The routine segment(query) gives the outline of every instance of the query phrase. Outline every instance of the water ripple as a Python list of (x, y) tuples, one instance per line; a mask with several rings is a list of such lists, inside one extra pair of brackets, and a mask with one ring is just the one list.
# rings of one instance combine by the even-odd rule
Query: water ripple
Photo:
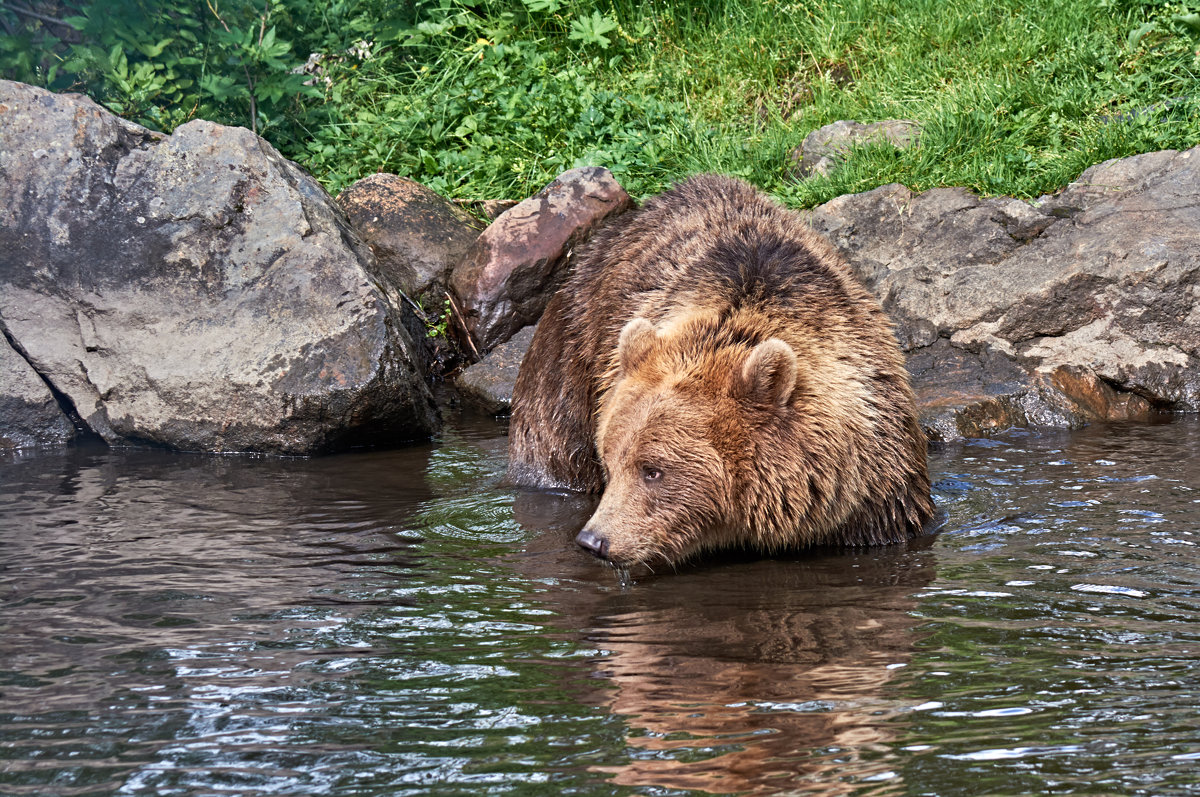
[(576, 549), (570, 540), (595, 503), (579, 497), (513, 493), (499, 486), (506, 440), (496, 424), (451, 426), (438, 445), (310, 460), (199, 457), (138, 450), (46, 452), (0, 460), (0, 791), (9, 794), (742, 794), (1198, 794), (1195, 687), (1200, 681), (1200, 570), (1193, 552), (1200, 537), (1200, 422), (1114, 426), (1069, 433), (1020, 432), (932, 451), (936, 497), (948, 520), (940, 536), (886, 549), (823, 552), (773, 560), (733, 557), (659, 573), (617, 574)]

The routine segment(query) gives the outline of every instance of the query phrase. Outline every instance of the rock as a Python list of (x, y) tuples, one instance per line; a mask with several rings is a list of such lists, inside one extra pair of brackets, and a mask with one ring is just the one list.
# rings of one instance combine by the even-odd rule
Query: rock
[(25, 359), (0, 337), (0, 427), (0, 450), (8, 448), (21, 448), (69, 443), (74, 437), (74, 427), (61, 409), (46, 383), (41, 379)]
[(936, 189), (917, 195), (896, 184), (836, 199), (811, 211), (810, 220), (849, 260), (895, 320), (927, 426), (935, 440), (986, 433), (995, 428), (1017, 425), (1077, 426), (1096, 420), (1143, 418), (1159, 410), (1200, 411), (1200, 237), (1200, 148), (1138, 156), (1094, 166), (1060, 193), (1029, 203), (1009, 198), (982, 199), (962, 189)]
[(825, 234), (849, 258), (867, 286), (879, 293), (881, 281), (901, 263), (923, 279), (969, 264), (996, 264), (1058, 220), (1020, 201), (1007, 198), (983, 199), (962, 188), (939, 188), (917, 195), (895, 183), (861, 194), (840, 196), (811, 211), (812, 226)]
[(956, 347), (943, 337), (911, 353), (908, 364), (918, 405), (919, 419), (929, 439), (940, 441), (982, 436), (1016, 426), (1044, 426), (1076, 428), (1095, 420), (1147, 420), (1155, 414), (1151, 404), (1140, 396), (1118, 392), (1091, 374), (1064, 367), (1049, 373), (1030, 371), (994, 348), (976, 354)]
[(111, 443), (154, 443), (185, 450), (306, 454), (366, 443), (384, 444), (427, 437), (439, 422), (399, 309), (387, 304), (372, 274), (373, 258), (329, 196), (309, 177), (251, 132), (202, 121), (187, 122), (168, 138), (119, 119), (84, 97), (54, 93), (0, 80), (0, 323), (18, 351), (86, 427)]
[(889, 120), (867, 124), (844, 120), (840, 120), (824, 126), (808, 134), (799, 149), (793, 152), (792, 159), (796, 176), (807, 177), (814, 174), (827, 175), (847, 157), (853, 147), (880, 144), (889, 144), (900, 150), (906, 149), (919, 141), (920, 127), (918, 123), (906, 120)]
[(431, 337), (428, 333), (446, 313), (445, 305), (451, 269), (464, 258), (484, 226), (459, 206), (416, 182), (395, 175), (379, 173), (369, 176), (355, 183), (339, 195), (338, 202), (375, 255), (380, 286), (390, 304), (409, 309), (403, 315), (418, 358), (431, 378), (437, 379), (470, 356), (456, 345), (467, 333), (461, 329), (448, 329), (446, 334)]
[(469, 250), (483, 228), (471, 215), (429, 189), (413, 181), (391, 174), (373, 174), (353, 184), (338, 196), (337, 201), (375, 254), (379, 276), (397, 290), (417, 301), (430, 290), (439, 290), (447, 285), (450, 272)]
[(537, 321), (562, 277), (561, 268), (572, 248), (584, 239), (599, 222), (632, 206), (632, 200), (605, 168), (588, 167), (566, 171), (533, 197), (502, 213), (480, 236), (464, 260), (452, 273), (451, 286), (460, 300), (467, 327), (480, 352), (487, 352), (525, 326)]
[(520, 366), (531, 343), (536, 326), (532, 325), (524, 328), (507, 341), (499, 345), (479, 362), (464, 370), (455, 380), (455, 385), (464, 400), (486, 413), (494, 415), (503, 415), (509, 412), (514, 388)]

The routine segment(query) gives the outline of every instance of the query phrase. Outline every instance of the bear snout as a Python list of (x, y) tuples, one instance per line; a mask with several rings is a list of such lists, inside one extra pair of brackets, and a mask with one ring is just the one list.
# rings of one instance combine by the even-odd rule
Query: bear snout
[(607, 559), (609, 551), (609, 540), (594, 532), (591, 528), (586, 527), (578, 533), (575, 539), (577, 544), (595, 556), (602, 559)]

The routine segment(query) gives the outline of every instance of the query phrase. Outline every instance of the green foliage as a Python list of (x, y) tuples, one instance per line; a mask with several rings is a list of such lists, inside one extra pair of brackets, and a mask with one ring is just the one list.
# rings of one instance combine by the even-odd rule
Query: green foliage
[(440, 338), (445, 339), (448, 335), (448, 327), (452, 316), (453, 304), (449, 296), (447, 296), (444, 301), (440, 310), (436, 316), (426, 315), (427, 336), (430, 338)]
[[(1158, 149), (1191, 147), (1200, 142), (1200, 98), (1195, 75), (1200, 64), (1195, 42), (1171, 21), (1178, 9), (1157, 9), (1135, 2), (1129, 8), (1043, 0), (1035, 11), (1015, 2), (1003, 0), (986, 8), (953, 0), (948, 3), (909, 5), (905, 19), (876, 16), (863, 30), (872, 46), (848, 56), (856, 83), (834, 96), (816, 96), (822, 123), (838, 118), (876, 119), (898, 117), (918, 119), (925, 126), (920, 146), (904, 153), (878, 148), (857, 152), (848, 167), (827, 178), (781, 188), (791, 201), (804, 205), (824, 201), (840, 193), (865, 190), (887, 182), (900, 182), (919, 190), (942, 185), (965, 185), (983, 194), (1010, 194), (1029, 197), (1056, 190), (1095, 162)], [(1156, 19), (1156, 45), (1131, 47), (1129, 33), (1148, 19)]]
[(606, 165), (633, 189), (655, 190), (679, 167), (680, 138), (691, 123), (685, 103), (656, 97), (653, 74), (627, 71), (623, 87), (610, 80), (622, 57), (610, 36), (617, 24), (601, 15), (575, 13), (550, 0), (532, 0), (491, 10), (444, 1), (420, 7), (411, 27), (404, 30), (369, 63), (331, 65), (333, 103), (343, 112), (337, 121), (314, 131), (303, 160), (336, 189), (366, 172), (390, 171), (409, 176), (444, 194), (472, 197), (516, 197), (535, 191), (561, 171), (580, 165)]
[(149, 127), (168, 131), (194, 117), (247, 126), (285, 142), (300, 135), (305, 115), (302, 100), (321, 98), (322, 91), (302, 69), (306, 61), (296, 55), (297, 43), (328, 45), (334, 19), (316, 9), (329, 5), (311, 0), (215, 0), (159, 2), (155, 0), (65, 0), (39, 4), (40, 9), (52, 6), (54, 13), (34, 12), (18, 2), (0, 7), (0, 24), (8, 34), (0, 36), (0, 76), (61, 90), (83, 91), (118, 114)]
[(598, 11), (593, 11), (590, 17), (583, 15), (578, 16), (571, 24), (571, 32), (568, 39), (579, 41), (585, 45), (597, 45), (602, 49), (607, 49), (611, 43), (611, 39), (605, 35), (617, 29), (617, 23), (607, 17), (600, 15)]
[[(982, 193), (1033, 196), (1054, 190), (1100, 159), (1200, 143), (1200, 9), (1193, 0), (993, 0), (702, 0), (693, 3), (626, 0), (271, 0), (45, 0), (34, 17), (13, 10), (24, 3), (0, 4), (0, 75), (61, 89), (84, 90), (127, 118), (165, 130), (196, 116), (256, 128), (333, 190), (380, 169), (410, 177), (447, 195), (471, 199), (527, 197), (567, 167), (596, 164), (610, 168), (634, 195), (650, 194), (697, 170), (741, 175), (794, 204), (807, 205), (893, 181), (921, 190), (940, 185), (964, 185)], [(810, 131), (840, 118), (867, 122), (889, 118), (914, 119), (924, 128), (919, 145), (900, 153), (888, 147), (862, 147), (832, 176), (799, 181), (790, 175), (791, 155)]]

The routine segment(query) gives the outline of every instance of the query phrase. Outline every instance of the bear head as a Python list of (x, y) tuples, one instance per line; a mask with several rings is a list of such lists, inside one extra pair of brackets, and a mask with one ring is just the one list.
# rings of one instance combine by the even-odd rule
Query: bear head
[(769, 445), (785, 426), (797, 380), (797, 357), (792, 347), (779, 338), (749, 335), (738, 338), (709, 319), (688, 319), (659, 330), (646, 320), (638, 317), (624, 325), (597, 418), (596, 446), (607, 481), (600, 505), (575, 540), (588, 551), (618, 566), (672, 564), (702, 550), (758, 545), (752, 518), (747, 517), (747, 490), (779, 488), (756, 484), (753, 464), (762, 445)]

